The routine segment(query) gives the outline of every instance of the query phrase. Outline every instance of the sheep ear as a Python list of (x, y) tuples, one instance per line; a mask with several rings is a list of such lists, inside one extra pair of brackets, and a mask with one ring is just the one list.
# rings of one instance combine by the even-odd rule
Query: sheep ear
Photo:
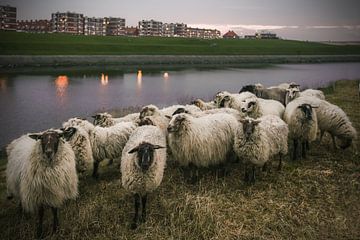
[(153, 145), (154, 150), (155, 149), (158, 149), (165, 148), (165, 147), (158, 145)]
[(67, 141), (69, 141), (72, 136), (76, 133), (77, 129), (73, 127), (68, 127), (70, 128), (65, 129), (62, 134), (62, 137)]
[(92, 115), (91, 117), (95, 119), (95, 117), (96, 119), (98, 115)]
[(172, 117), (168, 115), (165, 115), (166, 118), (171, 119)]
[(311, 104), (311, 108), (319, 108), (318, 104), (317, 106), (312, 106)]
[(139, 150), (139, 146), (138, 146), (134, 148), (127, 153), (130, 154), (137, 152)]
[(33, 139), (36, 140), (38, 140), (42, 138), (42, 135), (40, 134), (29, 134), (28, 136)]

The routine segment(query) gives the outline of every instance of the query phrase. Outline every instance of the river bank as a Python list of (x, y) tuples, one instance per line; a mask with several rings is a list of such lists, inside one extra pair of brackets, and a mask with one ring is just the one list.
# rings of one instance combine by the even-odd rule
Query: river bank
[(24, 67), (50, 67), (83, 66), (92, 66), (111, 65), (124, 68), (136, 66), (141, 67), (177, 66), (208, 67), (216, 66), (233, 67), (245, 64), (268, 64), (321, 63), (344, 62), (360, 62), (360, 55), (0, 55), (0, 70), (4, 71), (15, 68)]

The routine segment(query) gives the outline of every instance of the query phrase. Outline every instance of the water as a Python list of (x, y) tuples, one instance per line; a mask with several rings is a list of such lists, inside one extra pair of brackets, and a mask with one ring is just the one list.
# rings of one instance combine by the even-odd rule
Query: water
[(69, 73), (53, 74), (0, 74), (0, 148), (14, 139), (25, 133), (38, 131), (53, 127), (60, 127), (61, 123), (73, 116), (88, 117), (95, 112), (130, 106), (141, 106), (153, 103), (162, 106), (173, 104), (194, 98), (211, 99), (217, 91), (226, 90), (237, 93), (243, 85), (260, 82), (267, 86), (276, 85), (280, 83), (294, 81), (305, 87), (312, 88), (323, 87), (339, 79), (360, 79), (360, 63), (335, 63), (333, 64), (300, 64), (276, 65), (268, 68), (199, 70), (191, 69), (176, 71), (167, 71), (149, 72), (145, 70), (131, 73), (115, 72), (105, 73), (92, 71), (74, 74)]

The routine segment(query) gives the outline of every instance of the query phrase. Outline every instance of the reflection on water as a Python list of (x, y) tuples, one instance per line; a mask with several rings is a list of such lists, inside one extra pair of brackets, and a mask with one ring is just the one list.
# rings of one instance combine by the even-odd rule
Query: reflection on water
[(165, 72), (163, 75), (163, 77), (166, 81), (169, 77), (169, 76), (168, 72)]
[(138, 70), (137, 77), (137, 84), (136, 86), (138, 87), (136, 88), (138, 92), (141, 90), (142, 84), (142, 70)]
[(5, 91), (7, 88), (7, 78), (0, 78), (0, 91)]
[(66, 98), (66, 92), (69, 82), (69, 78), (65, 75), (59, 75), (55, 80), (56, 90), (57, 94), (57, 98), (59, 99), (61, 103), (65, 103), (64, 102)]
[(102, 85), (104, 86), (108, 84), (108, 74), (103, 74), (102, 72), (101, 77), (101, 85)]

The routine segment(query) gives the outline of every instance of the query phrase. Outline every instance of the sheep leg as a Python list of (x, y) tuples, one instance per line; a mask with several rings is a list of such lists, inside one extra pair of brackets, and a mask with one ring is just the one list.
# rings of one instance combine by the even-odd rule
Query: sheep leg
[(320, 136), (319, 145), (321, 143), (324, 133), (324, 131), (322, 129), (320, 132)]
[(331, 136), (333, 144), (334, 150), (338, 149), (337, 148), (336, 144), (335, 137), (332, 133)]
[(99, 162), (98, 161), (94, 161), (93, 166), (93, 171), (92, 176), (94, 179), (98, 179), (98, 172)]
[(254, 184), (256, 179), (255, 178), (255, 174), (256, 168), (254, 164), (252, 167), (252, 168), (251, 183)]
[(38, 210), (38, 219), (37, 234), (37, 238), (40, 239), (41, 239), (43, 231), (42, 230), (43, 221), (44, 211), (44, 207), (41, 205)]
[(53, 231), (52, 233), (54, 234), (56, 232), (59, 225), (58, 215), (58, 211), (57, 208), (52, 207), (51, 210), (52, 208), (53, 218)]
[(281, 171), (282, 167), (282, 155), (280, 152), (279, 157), (279, 163), (277, 169), (279, 171)]
[(131, 225), (131, 229), (135, 229), (137, 228), (138, 216), (139, 218), (138, 213), (138, 212), (140, 204), (140, 195), (138, 194), (134, 194), (134, 198), (135, 206), (134, 204), (135, 210), (135, 215), (134, 213), (133, 223)]
[(267, 163), (263, 163), (265, 164), (262, 166), (262, 172), (268, 171), (267, 170), (268, 164)]
[(301, 150), (302, 154), (302, 158), (304, 158), (305, 160), (306, 156), (306, 141), (303, 141), (302, 143)]
[(299, 140), (295, 139), (293, 141), (294, 148), (293, 146), (293, 160), (295, 161), (297, 158), (297, 153), (298, 141)]
[(143, 197), (142, 195), (142, 219), (141, 217), (142, 222), (145, 222), (146, 220), (146, 205), (147, 199), (147, 195), (146, 193)]
[(245, 171), (244, 172), (244, 182), (248, 183), (249, 181), (250, 183), (250, 178), (248, 170), (248, 166), (246, 164), (244, 167)]
[(306, 142), (306, 150), (309, 151), (310, 149), (310, 144), (308, 140)]

